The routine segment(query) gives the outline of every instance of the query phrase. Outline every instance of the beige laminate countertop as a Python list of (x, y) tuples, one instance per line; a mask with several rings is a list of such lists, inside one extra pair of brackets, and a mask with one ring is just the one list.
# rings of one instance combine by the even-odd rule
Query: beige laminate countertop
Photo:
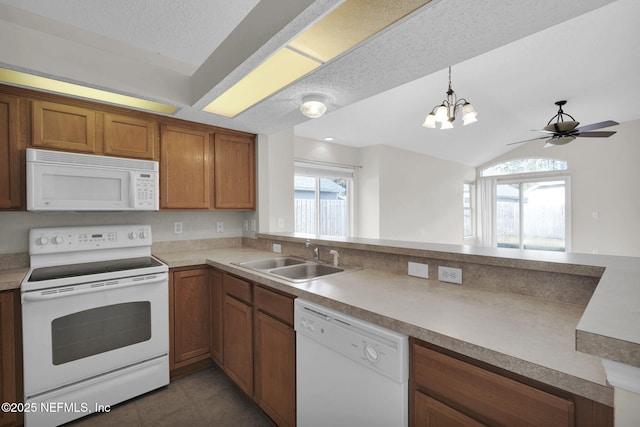
[(6, 269), (0, 270), (0, 291), (12, 290), (20, 288), (20, 285), (24, 277), (27, 273), (29, 269), (25, 267), (26, 268), (18, 268)]
[(576, 328), (585, 311), (581, 306), (551, 302), (542, 299), (513, 294), (469, 289), (456, 285), (369, 269), (364, 269), (302, 283), (293, 283), (237, 266), (231, 263), (276, 256), (278, 254), (245, 248), (227, 248), (206, 250), (153, 253), (171, 267), (178, 267), (208, 264), (255, 282), (310, 300), (380, 325), (559, 388), (613, 406), (613, 389), (607, 385), (605, 373), (599, 357), (575, 351)]

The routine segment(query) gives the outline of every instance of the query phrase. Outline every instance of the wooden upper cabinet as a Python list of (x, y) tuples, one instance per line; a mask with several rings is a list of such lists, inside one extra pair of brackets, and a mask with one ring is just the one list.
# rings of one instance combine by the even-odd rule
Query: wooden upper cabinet
[(104, 153), (107, 155), (154, 160), (157, 156), (156, 137), (158, 125), (156, 121), (142, 119), (140, 118), (104, 113)]
[(160, 207), (165, 209), (178, 208), (195, 208), (206, 209), (211, 206), (211, 146), (210, 133), (190, 128), (167, 125), (163, 125), (161, 131), (161, 139), (160, 143), (161, 149), (160, 182), (161, 191), (160, 196)]
[(63, 104), (34, 100), (32, 104), (32, 145), (36, 147), (56, 149), (88, 153), (96, 153), (101, 151), (96, 138), (96, 112), (92, 110)]
[(19, 99), (15, 96), (0, 94), (0, 209), (17, 209), (23, 206), (22, 166), (19, 127), (20, 126), (19, 115)]
[(214, 191), (215, 201), (214, 208), (219, 209), (255, 209), (255, 141), (254, 137), (236, 135), (220, 133), (216, 133), (214, 139), (214, 152), (215, 166)]

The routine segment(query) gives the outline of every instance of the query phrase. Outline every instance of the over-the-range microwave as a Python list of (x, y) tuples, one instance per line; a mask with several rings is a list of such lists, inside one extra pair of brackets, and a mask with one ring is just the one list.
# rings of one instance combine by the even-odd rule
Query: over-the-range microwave
[(34, 211), (157, 211), (159, 207), (159, 191), (158, 162), (154, 161), (71, 153), (38, 149), (26, 149), (27, 210)]

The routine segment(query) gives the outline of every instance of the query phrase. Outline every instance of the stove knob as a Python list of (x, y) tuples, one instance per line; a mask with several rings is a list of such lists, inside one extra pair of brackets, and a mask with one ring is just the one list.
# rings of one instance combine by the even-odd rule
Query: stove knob
[(134, 240), (137, 239), (138, 235), (138, 234), (134, 232), (130, 232), (132, 233), (129, 233), (129, 238), (130, 240)]
[(59, 235), (57, 235), (52, 239), (52, 243), (57, 244), (61, 244), (65, 241), (64, 240), (63, 236)]
[(148, 236), (148, 232), (146, 231), (140, 231), (139, 233), (139, 237), (142, 239), (146, 239)]
[(39, 245), (44, 246), (48, 244), (49, 242), (49, 238), (45, 236), (41, 236), (36, 239), (36, 243)]

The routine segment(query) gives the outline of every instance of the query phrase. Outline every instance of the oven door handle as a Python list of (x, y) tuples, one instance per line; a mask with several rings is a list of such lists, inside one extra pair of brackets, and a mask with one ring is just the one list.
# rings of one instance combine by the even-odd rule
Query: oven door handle
[[(168, 273), (158, 273), (146, 276), (142, 276), (124, 279), (120, 279), (114, 284), (106, 284), (111, 281), (99, 282), (93, 284), (85, 284), (79, 289), (74, 289), (76, 286), (61, 287), (54, 292), (50, 290), (29, 292), (22, 293), (22, 302), (33, 302), (86, 294), (98, 292), (102, 292), (134, 286), (147, 285), (164, 282), (168, 283)], [(100, 286), (94, 286), (100, 283)]]

